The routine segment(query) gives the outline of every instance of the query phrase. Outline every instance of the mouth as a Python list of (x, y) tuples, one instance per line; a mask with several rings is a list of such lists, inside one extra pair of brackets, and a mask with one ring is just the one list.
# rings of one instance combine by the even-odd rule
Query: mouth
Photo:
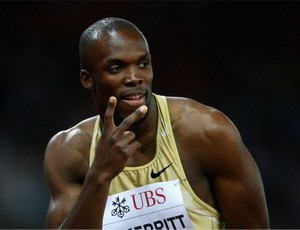
[(140, 106), (145, 104), (145, 95), (147, 95), (143, 92), (132, 92), (127, 94), (122, 97), (122, 102), (130, 106), (136, 106), (134, 107)]

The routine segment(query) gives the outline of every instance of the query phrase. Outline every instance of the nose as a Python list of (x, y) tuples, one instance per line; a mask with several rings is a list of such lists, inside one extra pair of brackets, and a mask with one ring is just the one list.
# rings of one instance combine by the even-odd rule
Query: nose
[(144, 80), (143, 79), (138, 72), (134, 71), (129, 71), (126, 75), (124, 80), (124, 84), (129, 87), (132, 86), (136, 86), (143, 83)]

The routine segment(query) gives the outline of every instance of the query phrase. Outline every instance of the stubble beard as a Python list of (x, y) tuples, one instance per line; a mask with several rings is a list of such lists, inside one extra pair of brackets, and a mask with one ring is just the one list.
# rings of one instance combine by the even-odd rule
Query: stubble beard
[[(131, 114), (135, 112), (135, 110), (128, 114), (122, 114), (118, 108), (115, 109), (114, 117), (114, 121), (116, 126), (119, 126), (123, 121), (123, 120)], [(150, 96), (148, 100), (146, 101), (146, 105), (148, 108), (148, 112), (141, 117), (136, 121), (133, 123), (133, 127), (135, 125), (138, 125), (144, 122), (148, 116), (149, 112), (150, 105), (152, 100), (152, 94), (150, 94)]]

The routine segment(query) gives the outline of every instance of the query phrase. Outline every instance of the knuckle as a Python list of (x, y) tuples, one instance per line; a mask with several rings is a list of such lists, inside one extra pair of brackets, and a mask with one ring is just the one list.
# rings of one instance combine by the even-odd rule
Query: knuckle
[(114, 136), (110, 136), (108, 139), (109, 143), (111, 144), (115, 144), (115, 142), (117, 146), (118, 145), (118, 141), (117, 140)]
[(125, 127), (126, 125), (126, 127), (131, 125), (131, 122), (129, 117), (127, 117), (122, 121), (124, 122), (122, 122)]
[(135, 140), (136, 136), (137, 135), (133, 132), (131, 131), (127, 131), (124, 133), (128, 139), (130, 143)]
[(131, 131), (126, 131), (125, 130), (124, 135), (131, 136), (129, 137), (134, 136), (135, 136), (135, 133)]

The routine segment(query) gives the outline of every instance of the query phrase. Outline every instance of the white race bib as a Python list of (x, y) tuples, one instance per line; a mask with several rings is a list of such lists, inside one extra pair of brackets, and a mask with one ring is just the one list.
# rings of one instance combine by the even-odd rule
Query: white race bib
[(130, 230), (143, 229), (193, 229), (193, 226), (185, 208), (180, 187), (179, 180), (175, 180), (167, 182), (161, 182), (148, 185), (137, 188), (109, 196), (107, 200), (103, 222), (103, 229), (126, 229)]

